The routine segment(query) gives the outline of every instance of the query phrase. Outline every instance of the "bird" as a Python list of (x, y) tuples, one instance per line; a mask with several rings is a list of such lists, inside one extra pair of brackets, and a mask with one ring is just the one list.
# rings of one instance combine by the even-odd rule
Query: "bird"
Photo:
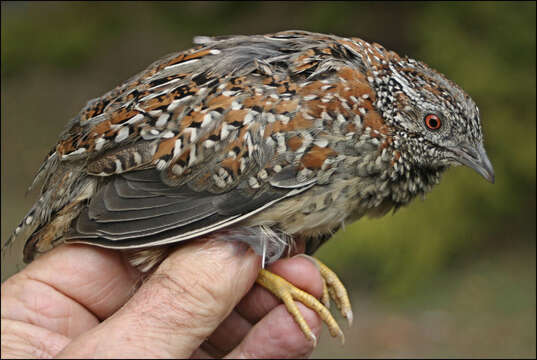
[[(68, 124), (38, 170), (32, 186), (42, 183), (40, 196), (3, 247), (3, 251), (17, 241), (24, 241), (25, 263), (63, 243), (80, 243), (123, 251), (132, 265), (149, 275), (175, 247), (186, 241), (216, 234), (221, 239), (248, 243), (262, 258), (263, 266), (256, 281), (282, 300), (308, 340), (317, 341), (295, 304), (296, 299), (317, 312), (327, 325), (332, 336), (344, 339), (343, 333), (328, 309), (330, 297), (350, 324), (354, 318), (345, 286), (330, 268), (311, 255), (343, 225), (367, 216), (378, 217), (396, 210), (432, 190), (448, 167), (466, 165), (493, 183), (495, 173), (484, 147), (479, 108), (460, 86), (426, 64), (358, 38), (293, 30), (261, 35), (196, 36), (192, 48), (162, 57), (138, 74), (100, 97), (91, 100)], [(324, 282), (323, 296), (319, 300), (264, 268), (285, 255), (299, 242), (305, 244), (304, 252), (318, 267)]]

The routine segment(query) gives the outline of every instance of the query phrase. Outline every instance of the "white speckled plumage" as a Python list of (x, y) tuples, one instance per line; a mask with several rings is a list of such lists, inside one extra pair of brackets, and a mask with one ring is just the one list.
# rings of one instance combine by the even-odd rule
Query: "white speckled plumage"
[[(254, 246), (278, 233), (287, 239), (299, 237), (309, 240), (307, 251), (312, 252), (345, 221), (355, 220), (364, 215), (379, 216), (429, 191), (447, 167), (461, 163), (472, 167), (491, 181), (493, 170), (484, 151), (478, 108), (461, 88), (421, 62), (401, 57), (377, 44), (371, 44), (359, 39), (296, 31), (275, 34), (216, 38), (198, 37), (194, 48), (164, 57), (133, 78), (99, 98), (91, 100), (69, 124), (41, 167), (35, 181), (44, 181), (41, 197), (21, 223), (8, 243), (19, 237), (26, 241), (25, 256), (26, 262), (64, 241), (73, 241), (120, 249), (141, 249), (183, 241), (223, 229), (241, 229), (242, 239)], [(140, 250), (131, 262), (146, 271), (149, 267), (150, 251)], [(442, 128), (432, 130), (423, 118), (432, 114), (441, 122)], [(282, 242), (282, 248), (273, 251), (272, 261), (282, 254), (286, 243)]]

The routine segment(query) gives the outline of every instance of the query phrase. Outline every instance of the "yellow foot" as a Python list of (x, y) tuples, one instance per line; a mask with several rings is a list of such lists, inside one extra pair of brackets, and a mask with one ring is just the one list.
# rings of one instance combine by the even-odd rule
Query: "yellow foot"
[(349, 298), (346, 289), (336, 274), (321, 261), (313, 257), (303, 254), (298, 255), (303, 256), (316, 264), (323, 279), (323, 293), (321, 301), (327, 308), (330, 308), (330, 298), (335, 302), (338, 309), (342, 315), (347, 321), (349, 327), (352, 326), (353, 320), (353, 314)]
[(329, 305), (329, 296), (333, 299), (345, 318), (346, 318), (351, 325), (353, 316), (346, 290), (343, 285), (337, 277), (328, 267), (312, 257), (307, 257), (315, 262), (319, 269), (324, 282), (322, 303), (313, 296), (299, 289), (284, 279), (264, 269), (261, 270), (257, 279), (257, 283), (266, 288), (283, 301), (288, 311), (292, 315), (306, 337), (316, 346), (317, 340), (315, 336), (307, 324), (295, 303), (294, 300), (300, 301), (306, 306), (316, 312), (327, 325), (330, 333), (334, 337), (338, 337), (344, 344), (344, 336), (339, 326), (325, 305)]

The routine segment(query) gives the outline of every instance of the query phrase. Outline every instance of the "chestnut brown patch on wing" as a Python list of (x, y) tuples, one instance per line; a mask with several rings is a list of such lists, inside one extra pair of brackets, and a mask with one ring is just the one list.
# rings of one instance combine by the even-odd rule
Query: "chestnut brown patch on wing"
[(325, 160), (329, 157), (337, 155), (337, 154), (333, 149), (329, 148), (323, 148), (315, 145), (302, 157), (301, 162), (302, 168), (305, 167), (309, 169), (321, 169), (322, 166)]

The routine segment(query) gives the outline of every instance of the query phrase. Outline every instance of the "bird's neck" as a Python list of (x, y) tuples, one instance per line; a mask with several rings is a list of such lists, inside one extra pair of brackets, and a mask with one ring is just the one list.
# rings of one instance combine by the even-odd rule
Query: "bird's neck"
[[(416, 153), (416, 148), (401, 146), (397, 146), (388, 150), (394, 153), (397, 160), (391, 162), (386, 167), (384, 171), (383, 177), (389, 180), (390, 198), (397, 206), (402, 206), (407, 204), (416, 197), (424, 195), (440, 182), (441, 175), (447, 168), (447, 166), (434, 167), (426, 163), (419, 162), (423, 159), (423, 153)], [(394, 141), (395, 145), (399, 142)]]

